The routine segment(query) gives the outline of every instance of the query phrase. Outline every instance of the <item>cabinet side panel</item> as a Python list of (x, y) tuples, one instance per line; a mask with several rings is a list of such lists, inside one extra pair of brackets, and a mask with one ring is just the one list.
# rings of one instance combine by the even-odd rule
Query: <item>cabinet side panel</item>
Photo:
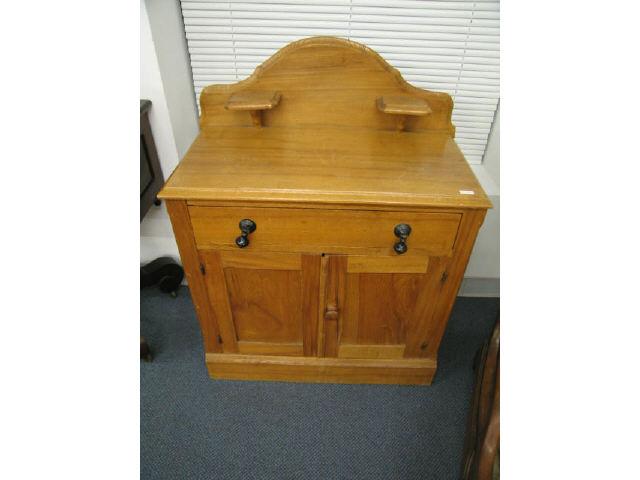
[(426, 350), (427, 356), (436, 356), (447, 323), (452, 309), (478, 233), (486, 214), (486, 210), (471, 210), (464, 213), (460, 226), (460, 232), (454, 246), (454, 253), (445, 271), (446, 277), (442, 284), (441, 291), (436, 304), (433, 320), (430, 324), (429, 338), (432, 339)]
[(187, 279), (201, 329), (204, 344), (205, 352), (221, 352), (222, 348), (218, 341), (219, 331), (216, 319), (211, 309), (205, 283), (200, 272), (200, 262), (194, 239), (186, 202), (179, 200), (166, 200), (166, 206), (169, 213), (174, 233)]
[(215, 251), (201, 251), (200, 254), (206, 268), (205, 282), (212, 309), (215, 314), (223, 343), (223, 349), (225, 353), (234, 353), (238, 352), (237, 335), (233, 321), (233, 319), (222, 261), (219, 252)]

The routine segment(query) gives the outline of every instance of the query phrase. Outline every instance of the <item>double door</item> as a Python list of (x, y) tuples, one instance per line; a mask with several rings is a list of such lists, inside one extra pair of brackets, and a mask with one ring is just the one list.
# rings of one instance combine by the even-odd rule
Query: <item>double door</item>
[(198, 251), (205, 273), (206, 290), (218, 325), (223, 353), (259, 355), (350, 358), (355, 359), (394, 359), (427, 357), (435, 354), (433, 340), (438, 338), (437, 303), (445, 281), (448, 258), (417, 253), (392, 256), (319, 253), (314, 254), (253, 251), (249, 249), (206, 249)]

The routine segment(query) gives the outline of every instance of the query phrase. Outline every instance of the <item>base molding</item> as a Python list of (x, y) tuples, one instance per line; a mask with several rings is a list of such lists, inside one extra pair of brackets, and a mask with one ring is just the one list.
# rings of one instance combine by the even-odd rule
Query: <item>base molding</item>
[(438, 365), (434, 359), (395, 359), (391, 360), (373, 359), (359, 359), (308, 357), (295, 357), (260, 355), (250, 355), (206, 353), (206, 364), (211, 377), (217, 379), (277, 381), (320, 383), (369, 384), (387, 384), (430, 385)]
[(468, 297), (484, 297), (495, 298), (500, 297), (500, 278), (495, 278), (464, 277), (457, 296)]

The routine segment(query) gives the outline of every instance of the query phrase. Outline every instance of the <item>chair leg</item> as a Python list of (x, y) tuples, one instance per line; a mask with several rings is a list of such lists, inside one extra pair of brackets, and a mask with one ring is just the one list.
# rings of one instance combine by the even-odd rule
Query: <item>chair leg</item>
[(153, 358), (151, 350), (148, 344), (142, 335), (140, 338), (140, 358), (145, 361), (150, 362)]

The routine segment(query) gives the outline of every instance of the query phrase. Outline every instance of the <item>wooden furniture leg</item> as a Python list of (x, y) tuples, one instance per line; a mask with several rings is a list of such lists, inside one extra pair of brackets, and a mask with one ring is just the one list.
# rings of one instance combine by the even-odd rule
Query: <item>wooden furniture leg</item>
[(153, 358), (151, 350), (148, 344), (144, 338), (144, 337), (140, 336), (140, 358), (145, 361), (150, 362)]

